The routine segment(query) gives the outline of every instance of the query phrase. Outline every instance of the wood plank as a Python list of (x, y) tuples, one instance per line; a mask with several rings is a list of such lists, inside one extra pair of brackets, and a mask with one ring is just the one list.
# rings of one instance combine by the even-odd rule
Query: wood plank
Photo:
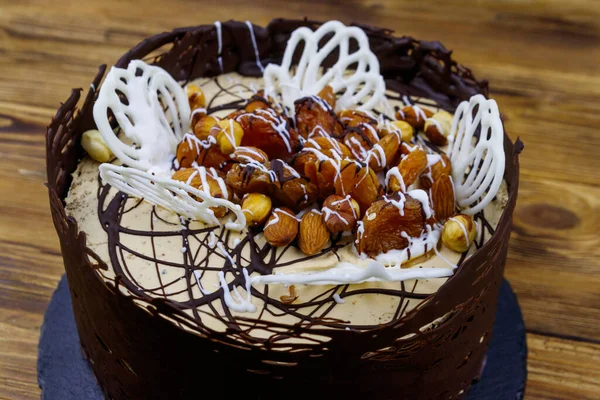
[(600, 392), (600, 344), (593, 344), (532, 334), (528, 334), (527, 341), (529, 351), (528, 358), (528, 378), (526, 392), (526, 399), (597, 399)]

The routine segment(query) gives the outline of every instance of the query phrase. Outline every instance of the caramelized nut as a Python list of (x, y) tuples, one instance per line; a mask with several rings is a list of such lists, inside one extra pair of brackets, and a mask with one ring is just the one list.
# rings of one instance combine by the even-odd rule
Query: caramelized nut
[(445, 153), (440, 153), (441, 160), (438, 161), (426, 169), (421, 176), (420, 181), (422, 189), (428, 189), (432, 187), (433, 181), (437, 180), (442, 174), (446, 174), (451, 176), (451, 161)]
[(374, 202), (368, 209), (361, 222), (362, 226), (356, 233), (357, 252), (366, 254), (370, 257), (375, 257), (380, 254), (393, 250), (400, 250), (406, 248), (409, 244), (408, 237), (419, 237), (424, 227), (424, 213), (421, 203), (407, 195), (398, 193)]
[(328, 104), (315, 97), (306, 97), (296, 101), (295, 106), (295, 117), (298, 133), (306, 139), (316, 136), (327, 136), (340, 137), (343, 133), (343, 127)]

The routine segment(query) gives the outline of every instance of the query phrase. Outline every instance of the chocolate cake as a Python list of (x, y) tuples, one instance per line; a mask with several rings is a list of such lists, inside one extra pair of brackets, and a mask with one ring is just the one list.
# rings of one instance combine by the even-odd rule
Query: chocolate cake
[(225, 398), (275, 399), (328, 398), (419, 399), (463, 397), (484, 367), (505, 260), (518, 184), (519, 140), (514, 146), (504, 131), (496, 103), (487, 98), (487, 82), (478, 80), (439, 43), (394, 36), (389, 30), (366, 26), (277, 19), (264, 28), (235, 21), (179, 29), (151, 37), (127, 52), (108, 73), (102, 65), (80, 106), (81, 90), (74, 90), (47, 129), (47, 173), (52, 215), (60, 240), (82, 349), (108, 399), (198, 398), (208, 390)]

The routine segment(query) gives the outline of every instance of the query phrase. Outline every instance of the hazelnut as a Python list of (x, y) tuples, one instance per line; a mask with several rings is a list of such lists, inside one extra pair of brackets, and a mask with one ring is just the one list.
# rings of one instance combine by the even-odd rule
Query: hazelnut
[(461, 253), (467, 251), (475, 239), (476, 235), (476, 226), (471, 216), (463, 214), (458, 214), (446, 220), (442, 234), (442, 241), (445, 246), (457, 252)]
[(98, 162), (104, 163), (105, 162), (109, 162), (113, 155), (110, 149), (102, 137), (100, 131), (93, 129), (95, 130), (89, 130), (83, 133), (81, 140), (81, 145), (91, 158)]
[(360, 215), (360, 208), (357, 202), (349, 196), (344, 197), (337, 195), (331, 195), (325, 199), (322, 207), (323, 217), (328, 230), (333, 233), (347, 231), (351, 231), (354, 227)]
[(448, 141), (447, 138), (450, 134), (454, 117), (448, 112), (443, 110), (436, 113), (426, 121), (424, 127), (425, 133), (431, 143), (440, 146), (446, 145)]
[(200, 108), (204, 108), (206, 104), (205, 97), (204, 93), (203, 93), (202, 89), (195, 85), (190, 84), (185, 87), (185, 90), (188, 97), (189, 104), (192, 111)]
[[(197, 189), (202, 191), (215, 198), (223, 198), (229, 200), (231, 197), (232, 192), (231, 188), (226, 185), (223, 179), (223, 173), (212, 168), (196, 167), (198, 168), (184, 168), (177, 171), (172, 175), (172, 179), (183, 182)], [(226, 207), (220, 206), (210, 208), (214, 213), (217, 218), (222, 218), (227, 214), (228, 210)], [(203, 186), (203, 178), (200, 171), (205, 171), (205, 181), (208, 185), (208, 189)]]
[(234, 152), (235, 148), (241, 144), (242, 138), (244, 134), (242, 127), (238, 122), (231, 119), (226, 120), (222, 120), (217, 123), (218, 128), (217, 139), (217, 143), (220, 148), (222, 153), (226, 154), (230, 154)]
[(198, 139), (202, 140), (206, 140), (211, 134), (211, 128), (218, 124), (219, 120), (217, 117), (211, 116), (202, 116), (194, 126), (194, 134)]
[(271, 198), (265, 195), (258, 193), (249, 193), (243, 198), (242, 205), (242, 210), (246, 217), (247, 224), (262, 224), (267, 218), (271, 211)]
[(393, 121), (387, 123), (385, 127), (382, 129), (382, 133), (385, 135), (392, 133), (400, 134), (401, 138), (403, 142), (409, 142), (413, 139), (414, 133), (414, 129), (411, 125), (404, 121)]
[(267, 242), (273, 246), (285, 246), (291, 243), (295, 239), (298, 234), (299, 227), (299, 223), (292, 210), (284, 207), (280, 208), (275, 208), (272, 212), (264, 228), (264, 236)]

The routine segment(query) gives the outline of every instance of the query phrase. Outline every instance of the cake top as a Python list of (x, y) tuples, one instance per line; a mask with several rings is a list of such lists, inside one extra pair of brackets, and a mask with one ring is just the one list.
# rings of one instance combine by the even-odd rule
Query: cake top
[[(473, 216), (489, 205), (501, 186), (504, 170), (503, 129), (495, 102), (478, 95), (459, 105), (454, 116), (444, 111), (433, 112), (427, 107), (409, 103), (395, 113), (389, 104), (379, 64), (362, 29), (330, 21), (315, 31), (302, 27), (292, 34), (281, 65), (269, 64), (264, 71), (264, 88), (242, 104), (239, 109), (221, 118), (213, 116), (202, 89), (195, 85), (181, 86), (164, 70), (135, 59), (126, 69), (113, 68), (102, 85), (93, 113), (101, 138), (89, 139), (106, 153), (103, 142), (120, 162), (99, 165), (103, 181), (121, 192), (166, 209), (190, 221), (258, 236), (272, 247), (295, 247), (307, 256), (318, 255), (333, 245), (352, 254), (352, 262), (340, 261), (323, 270), (281, 273), (272, 269), (250, 275), (244, 267), (239, 272), (248, 296), (242, 299), (234, 285), (232, 293), (223, 273), (218, 278), (227, 307), (238, 312), (255, 311), (251, 296), (252, 285), (326, 285), (446, 277), (452, 274), (455, 263), (429, 268), (402, 268), (433, 251), (437, 254), (440, 237), (446, 247), (467, 253), (477, 231)], [(211, 245), (234, 266), (236, 256), (229, 245), (216, 237)], [(333, 54), (338, 60), (328, 69), (322, 68), (322, 62)], [(291, 65), (299, 43), (303, 44), (298, 64)]]

